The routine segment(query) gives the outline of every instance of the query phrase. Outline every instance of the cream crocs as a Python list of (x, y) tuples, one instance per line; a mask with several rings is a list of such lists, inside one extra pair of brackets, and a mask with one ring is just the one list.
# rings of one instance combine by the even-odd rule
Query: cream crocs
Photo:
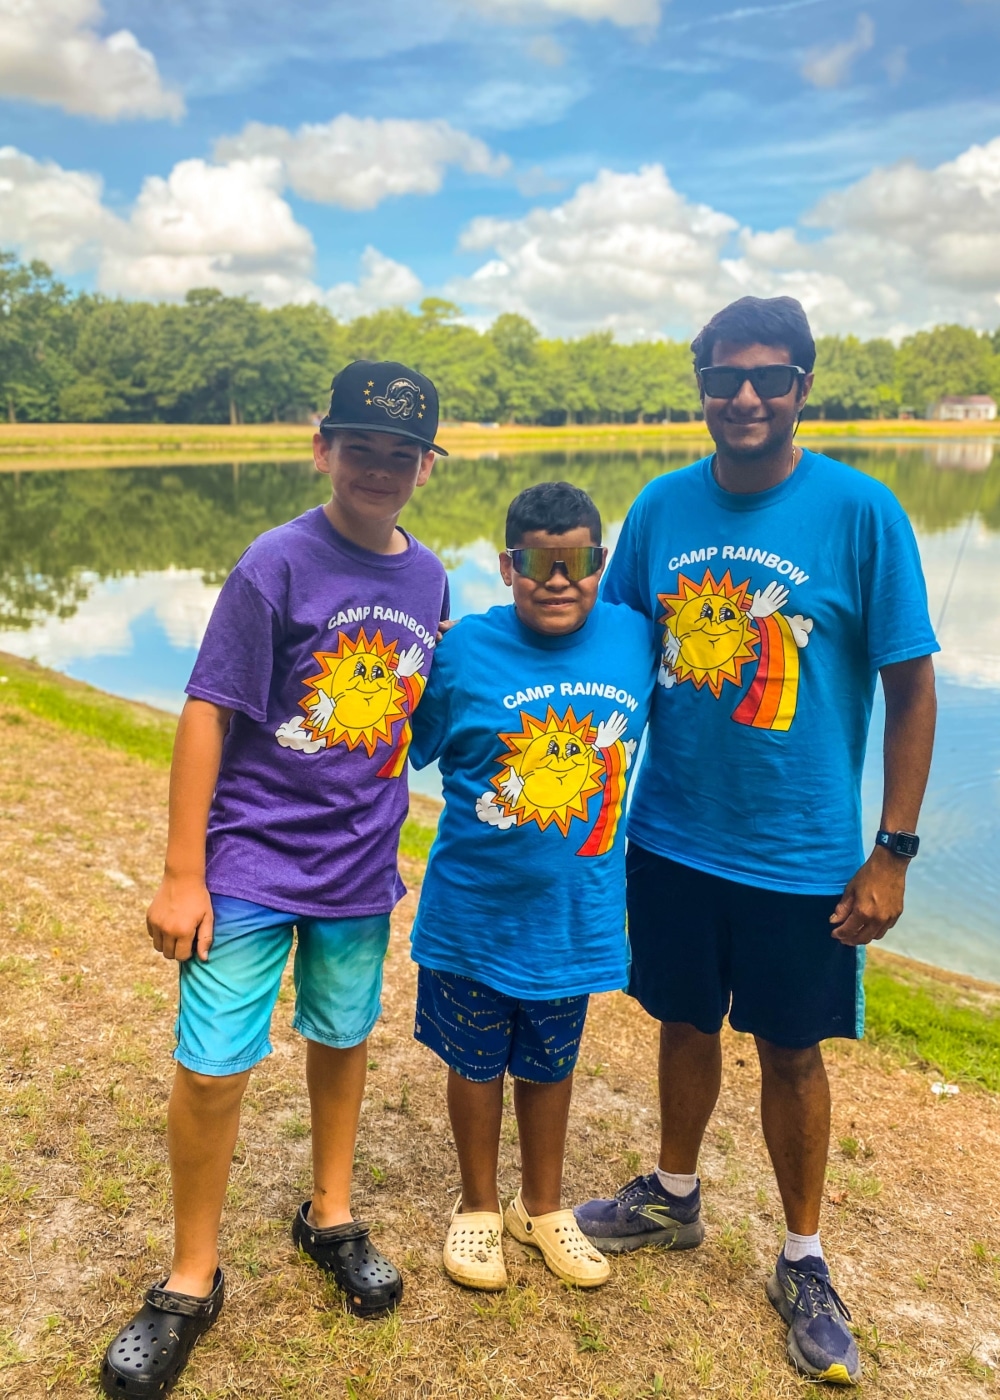
[(499, 1291), (507, 1286), (508, 1279), (502, 1251), (503, 1220), (499, 1212), (478, 1212), (462, 1213), (460, 1199), (454, 1207), (443, 1251), (444, 1269), (452, 1280), (467, 1287), (487, 1291)]
[(540, 1251), (547, 1267), (563, 1281), (581, 1287), (596, 1287), (606, 1282), (610, 1274), (610, 1265), (603, 1255), (596, 1250), (580, 1229), (571, 1210), (566, 1209), (531, 1217), (523, 1207), (520, 1190), (505, 1212), (504, 1223), (510, 1234), (521, 1243), (532, 1246)]

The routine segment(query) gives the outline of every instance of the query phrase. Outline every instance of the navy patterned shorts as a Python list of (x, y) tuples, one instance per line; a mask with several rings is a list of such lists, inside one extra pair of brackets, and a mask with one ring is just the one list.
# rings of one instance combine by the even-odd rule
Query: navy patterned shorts
[(588, 995), (529, 1002), (504, 994), (476, 980), (420, 966), (419, 971), (414, 1035), (460, 1076), (474, 1082), (488, 1082), (508, 1072), (517, 1079), (540, 1083), (556, 1083), (571, 1074), (576, 1064), (589, 1001)]

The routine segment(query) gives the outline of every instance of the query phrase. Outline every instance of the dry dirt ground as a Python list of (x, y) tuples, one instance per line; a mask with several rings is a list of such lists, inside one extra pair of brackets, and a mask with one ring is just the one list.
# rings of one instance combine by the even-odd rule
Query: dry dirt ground
[[(562, 1288), (530, 1253), (508, 1242), (511, 1287), (495, 1298), (458, 1290), (441, 1273), (439, 1247), (459, 1182), (445, 1113), (443, 1070), (410, 1036), (414, 978), (405, 939), (415, 900), (412, 893), (396, 913), (383, 1020), (372, 1038), (370, 1079), (357, 1155), (357, 1206), (406, 1275), (404, 1305), (389, 1321), (362, 1323), (346, 1316), (336, 1293), (291, 1247), (288, 1222), (309, 1188), (309, 1146), (302, 1046), (287, 1028), (292, 1006), (286, 989), (276, 1015), (275, 1052), (253, 1079), (231, 1184), (223, 1244), (230, 1296), (219, 1324), (198, 1347), (177, 1396), (358, 1400), (503, 1397), (794, 1397), (811, 1393), (786, 1365), (782, 1327), (764, 1298), (763, 1284), (780, 1241), (780, 1214), (759, 1128), (757, 1072), (747, 1038), (728, 1035), (725, 1083), (702, 1163), (709, 1228), (701, 1250), (675, 1256), (649, 1251), (614, 1262), (611, 1283), (590, 1295)], [(0, 1185), (0, 1395), (23, 1397), (92, 1395), (102, 1348), (167, 1261), (170, 1234), (163, 1114), (170, 1080), (175, 968), (153, 955), (143, 932), (143, 909), (156, 884), (164, 839), (166, 775), (93, 742), (8, 713), (0, 722), (0, 1019), (3, 1107)], [(997, 1214), (1000, 1143), (998, 1099), (983, 1092), (935, 1099), (930, 1077), (860, 1047), (842, 1046), (829, 1054), (836, 1109), (824, 1232), (837, 1283), (852, 1308), (864, 1362), (864, 1394), (887, 1398), (992, 1395), (1000, 1353), (1000, 1226)], [(595, 1000), (578, 1074), (567, 1171), (569, 1200), (609, 1191), (654, 1160), (654, 1027), (628, 999), (616, 994)], [(510, 1195), (517, 1185), (518, 1142), (512, 1121), (503, 1135), (502, 1187)]]

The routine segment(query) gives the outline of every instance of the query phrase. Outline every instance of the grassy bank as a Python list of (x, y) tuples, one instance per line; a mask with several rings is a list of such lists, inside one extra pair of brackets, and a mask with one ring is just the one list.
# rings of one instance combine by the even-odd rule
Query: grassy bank
[[(946, 1078), (1000, 1093), (1000, 988), (955, 974), (947, 973), (876, 948), (871, 951), (866, 983), (868, 1039), (901, 1062), (932, 1068)], [(161, 768), (169, 766), (176, 717), (145, 705), (123, 700), (6, 653), (0, 653), (0, 708), (11, 736), (19, 724), (36, 716)], [(415, 794), (401, 840), (401, 855), (418, 866), (426, 861), (436, 824), (437, 804)]]
[[(0, 471), (124, 465), (174, 465), (194, 462), (294, 460), (309, 456), (311, 429), (303, 424), (246, 425), (70, 424), (0, 424)], [(443, 447), (456, 455), (473, 456), (533, 451), (658, 450), (676, 443), (708, 441), (703, 423), (672, 423), (636, 425), (610, 424), (550, 428), (514, 425), (486, 429), (477, 424), (443, 424), (438, 437)], [(801, 424), (800, 438), (810, 441), (850, 439), (903, 440), (989, 437), (1000, 433), (1000, 424), (944, 424), (920, 420), (866, 420), (845, 423), (813, 420)]]

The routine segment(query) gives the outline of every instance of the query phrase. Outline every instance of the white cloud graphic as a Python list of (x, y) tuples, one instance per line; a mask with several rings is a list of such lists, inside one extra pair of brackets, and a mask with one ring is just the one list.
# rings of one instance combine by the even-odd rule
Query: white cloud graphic
[(302, 715), (285, 722), (274, 732), (280, 746), (309, 754), (316, 752), (325, 746), (325, 740), (311, 738), (310, 734), (302, 728), (303, 722)]
[(154, 56), (125, 28), (103, 37), (96, 31), (103, 14), (99, 0), (0, 0), (0, 97), (58, 106), (66, 111), (110, 121), (125, 118), (179, 118), (185, 110), (181, 95), (163, 85)]
[(505, 830), (517, 824), (516, 814), (507, 814), (496, 803), (496, 795), (488, 792), (476, 800), (476, 815), (481, 822), (494, 826), (501, 830)]

